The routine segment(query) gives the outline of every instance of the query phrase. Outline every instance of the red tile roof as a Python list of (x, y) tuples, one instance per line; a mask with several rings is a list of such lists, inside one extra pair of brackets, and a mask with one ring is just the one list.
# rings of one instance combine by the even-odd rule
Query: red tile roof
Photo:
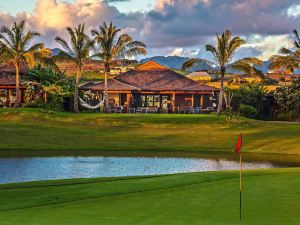
[[(140, 90), (139, 88), (126, 84), (125, 84), (114, 79), (109, 79), (108, 82), (108, 89), (111, 91), (125, 91)], [(97, 83), (92, 83), (92, 82), (87, 84), (80, 87), (80, 89), (85, 90), (90, 90), (97, 91), (102, 90), (102, 92), (105, 88), (104, 83), (104, 81)]]
[[(193, 80), (188, 78), (173, 71), (153, 61), (150, 61), (137, 68), (124, 73), (108, 81), (108, 89), (112, 91), (131, 91), (135, 90), (144, 91), (189, 91), (193, 92), (198, 91), (217, 91), (218, 89), (208, 86), (202, 85)], [(94, 85), (85, 85), (81, 87), (81, 89), (88, 90), (104, 90), (104, 81)]]
[[(3, 86), (15, 86), (16, 82), (16, 80), (15, 75), (4, 74), (0, 72), (0, 87)], [(21, 77), (20, 85), (22, 86), (23, 85), (23, 81)]]
[[(15, 67), (11, 62), (10, 64), (0, 65), (0, 73), (3, 73), (15, 75), (16, 71)], [(28, 70), (27, 66), (25, 65), (27, 64), (22, 63), (19, 68), (19, 73), (22, 74), (26, 74), (26, 73)]]

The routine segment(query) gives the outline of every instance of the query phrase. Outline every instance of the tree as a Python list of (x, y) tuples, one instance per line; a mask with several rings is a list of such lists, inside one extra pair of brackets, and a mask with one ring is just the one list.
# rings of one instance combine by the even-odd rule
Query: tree
[(30, 68), (33, 68), (36, 64), (40, 64), (50, 66), (58, 70), (57, 66), (54, 63), (50, 58), (51, 54), (50, 50), (44, 48), (44, 44), (40, 43), (32, 44), (30, 43), (37, 37), (41, 35), (37, 32), (31, 31), (25, 32), (25, 21), (18, 23), (14, 22), (12, 29), (5, 26), (2, 27), (0, 33), (0, 62), (6, 64), (12, 63), (14, 65), (16, 73), (16, 102), (15, 107), (19, 106), (21, 102), (20, 81), (19, 69), (21, 64), (24, 64)]
[(277, 111), (279, 115), (282, 119), (287, 119), (289, 120), (300, 117), (300, 78), (296, 78), (292, 83), (292, 84), (284, 86), (277, 88), (275, 92), (274, 91), (274, 96), (278, 109)]
[(55, 40), (62, 46), (64, 50), (60, 52), (57, 56), (57, 59), (65, 60), (66, 59), (70, 60), (76, 63), (77, 69), (75, 85), (74, 96), (74, 111), (75, 113), (79, 113), (78, 102), (79, 83), (82, 77), (83, 67), (83, 65), (84, 61), (90, 58), (90, 52), (92, 48), (94, 43), (93, 43), (85, 32), (85, 24), (79, 24), (77, 28), (73, 28), (69, 27), (66, 28), (70, 37), (70, 45), (68, 44), (66, 40), (60, 37), (56, 37)]
[(40, 88), (41, 89), (46, 93), (50, 86), (51, 87), (59, 87), (62, 91), (62, 95), (69, 96), (70, 96), (70, 94), (74, 92), (74, 79), (70, 77), (67, 77), (64, 73), (55, 71), (50, 68), (44, 68), (39, 65), (33, 68), (34, 69), (29, 70), (26, 76), (26, 81), (33, 83), (37, 83)]
[(255, 108), (258, 114), (262, 116), (264, 112), (264, 101), (266, 96), (268, 92), (266, 87), (264, 84), (252, 82), (244, 85), (239, 88), (236, 92), (235, 98), (238, 102), (239, 105), (244, 105), (251, 106)]
[(227, 109), (231, 109), (232, 107), (231, 103), (236, 91), (234, 89), (227, 87), (225, 87), (224, 90), (224, 97), (226, 108)]
[(298, 33), (296, 29), (293, 32), (295, 38), (294, 40), (294, 44), (295, 50), (293, 51), (286, 48), (282, 48), (279, 53), (281, 53), (280, 54), (272, 56), (270, 59), (271, 62), (269, 66), (270, 69), (276, 69), (278, 70), (283, 69), (288, 73), (294, 73), (294, 71), (300, 68), (300, 38)]
[(113, 63), (117, 60), (134, 57), (141, 54), (145, 55), (147, 53), (146, 49), (146, 45), (143, 43), (138, 41), (134, 41), (132, 37), (126, 33), (124, 34), (118, 35), (121, 30), (119, 29), (111, 23), (108, 26), (104, 21), (103, 25), (99, 26), (99, 30), (92, 30), (91, 32), (94, 37), (94, 41), (96, 44), (95, 53), (93, 57), (99, 58), (103, 61), (105, 68), (105, 80), (104, 103), (107, 112), (108, 110), (108, 90), (107, 81), (110, 74), (110, 70)]
[(224, 94), (224, 77), (228, 69), (239, 71), (252, 75), (257, 75), (263, 77), (262, 73), (253, 66), (256, 65), (262, 65), (262, 61), (256, 58), (243, 58), (238, 60), (234, 62), (231, 62), (234, 56), (237, 51), (242, 45), (246, 43), (244, 40), (239, 37), (232, 37), (231, 31), (227, 30), (220, 36), (216, 34), (217, 40), (216, 45), (206, 45), (206, 50), (212, 54), (214, 58), (214, 63), (204, 59), (193, 59), (189, 60), (183, 64), (182, 68), (186, 70), (186, 69), (191, 67), (200, 62), (205, 62), (219, 69), (221, 76), (221, 82), (217, 115), (220, 115), (222, 110)]

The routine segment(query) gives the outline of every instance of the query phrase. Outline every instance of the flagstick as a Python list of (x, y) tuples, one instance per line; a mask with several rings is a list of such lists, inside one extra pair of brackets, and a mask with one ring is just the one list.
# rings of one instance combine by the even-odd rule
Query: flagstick
[(240, 153), (240, 222), (242, 219), (242, 153)]

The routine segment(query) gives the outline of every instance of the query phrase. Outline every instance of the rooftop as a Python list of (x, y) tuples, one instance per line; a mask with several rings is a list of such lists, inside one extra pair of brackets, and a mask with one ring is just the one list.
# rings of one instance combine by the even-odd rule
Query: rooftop
[[(154, 61), (150, 61), (138, 67), (127, 72), (121, 74), (113, 79), (108, 79), (108, 89), (114, 91), (132, 91), (136, 90), (143, 91), (216, 91), (217, 89), (213, 87), (202, 85), (193, 80), (186, 77), (182, 75), (177, 73), (170, 69), (161, 65)], [(82, 89), (87, 90), (104, 90), (104, 81), (96, 84), (87, 85), (80, 88)]]

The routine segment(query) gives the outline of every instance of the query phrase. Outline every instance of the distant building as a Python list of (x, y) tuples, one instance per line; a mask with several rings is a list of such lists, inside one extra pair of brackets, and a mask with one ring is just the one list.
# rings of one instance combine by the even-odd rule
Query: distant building
[[(13, 106), (16, 102), (16, 81), (15, 68), (13, 64), (10, 64), (6, 65), (1, 65), (0, 68), (0, 107), (3, 106)], [(19, 71), (20, 75), (20, 93), (21, 103), (25, 102), (24, 101), (24, 97), (26, 88), (24, 82), (24, 77), (27, 71), (27, 68), (25, 64), (21, 64), (20, 67)]]
[(288, 74), (281, 72), (274, 72), (270, 73), (267, 73), (266, 76), (268, 78), (274, 80), (278, 82), (290, 82), (295, 79), (295, 78), (299, 76), (300, 75), (292, 74)]
[(193, 72), (187, 75), (186, 77), (195, 81), (211, 81), (212, 79), (212, 78), (207, 72), (203, 71), (196, 71), (198, 72)]

